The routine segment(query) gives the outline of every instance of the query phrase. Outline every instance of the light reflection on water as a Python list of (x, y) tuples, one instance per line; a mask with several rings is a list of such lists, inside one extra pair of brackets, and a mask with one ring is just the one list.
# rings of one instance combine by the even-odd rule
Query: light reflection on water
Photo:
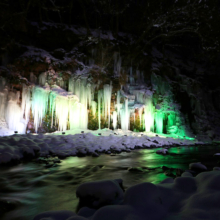
[[(77, 205), (77, 199), (75, 195), (76, 188), (83, 182), (94, 181), (106, 179), (115, 179), (119, 178), (123, 179), (125, 188), (146, 181), (151, 182), (156, 184), (167, 178), (161, 167), (164, 166), (175, 168), (188, 169), (189, 163), (201, 161), (210, 169), (216, 165), (218, 158), (213, 158), (213, 154), (220, 152), (220, 146), (208, 146), (182, 147), (169, 148), (170, 155), (162, 155), (156, 154), (157, 149), (149, 149), (135, 150), (130, 153), (123, 153), (113, 156), (103, 154), (99, 157), (70, 157), (63, 160), (60, 166), (53, 168), (46, 169), (43, 164), (28, 163), (20, 164), (14, 167), (0, 169), (0, 185), (4, 185), (0, 190), (0, 197), (4, 199), (11, 200), (15, 208), (4, 216), (0, 218), (2, 220), (18, 220), (18, 215), (23, 220), (30, 220), (35, 215), (41, 212), (51, 210), (60, 210), (65, 209), (74, 211)], [(130, 167), (142, 167), (144, 172), (130, 172), (126, 169)]]

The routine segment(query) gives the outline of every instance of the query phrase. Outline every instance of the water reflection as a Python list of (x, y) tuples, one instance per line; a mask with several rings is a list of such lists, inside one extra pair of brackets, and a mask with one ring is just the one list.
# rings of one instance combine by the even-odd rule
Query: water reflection
[[(44, 164), (28, 163), (18, 165), (14, 167), (0, 169), (0, 188), (1, 206), (7, 208), (3, 210), (6, 214), (0, 217), (1, 220), (16, 220), (20, 219), (25, 220), (30, 220), (35, 215), (41, 212), (51, 210), (60, 210), (65, 209), (74, 211), (77, 204), (77, 199), (75, 195), (75, 190), (81, 183), (91, 181), (122, 178), (124, 183), (125, 188), (146, 181), (154, 183), (158, 183), (167, 178), (161, 167), (164, 166), (175, 168), (188, 169), (189, 163), (194, 162), (201, 161), (210, 169), (217, 164), (218, 158), (213, 158), (213, 154), (220, 152), (220, 146), (208, 146), (186, 147), (169, 148), (169, 155), (162, 155), (156, 154), (157, 149), (150, 149), (136, 150), (129, 153), (124, 152), (115, 156), (106, 155), (104, 154), (97, 158), (91, 157), (70, 157), (63, 160), (60, 166), (47, 169)], [(127, 170), (132, 167), (139, 168), (139, 172), (132, 172)]]

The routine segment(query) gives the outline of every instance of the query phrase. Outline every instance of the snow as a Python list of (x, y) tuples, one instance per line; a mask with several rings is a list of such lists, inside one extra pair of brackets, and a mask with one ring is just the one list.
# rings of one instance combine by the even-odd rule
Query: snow
[(162, 150), (157, 150), (156, 153), (160, 154), (164, 154), (164, 155), (168, 153), (168, 150), (166, 149), (160, 149)]
[[(84, 183), (79, 186), (76, 191), (76, 194), (79, 199), (79, 205), (86, 204), (87, 204), (88, 207), (88, 201), (91, 201), (89, 205), (90, 205), (90, 208), (98, 208), (104, 205), (120, 204), (122, 202), (123, 198), (123, 191), (120, 186), (119, 183), (123, 181), (121, 180), (103, 180), (101, 181)], [(102, 187), (99, 186), (101, 185)]]
[[(72, 219), (93, 220), (110, 220), (115, 219), (126, 220), (130, 219), (135, 220), (140, 220), (149, 219), (153, 220), (174, 219), (191, 219), (200, 220), (204, 219), (215, 220), (219, 219), (220, 209), (219, 211), (220, 181), (220, 171), (210, 171), (208, 172), (203, 172), (194, 177), (189, 176), (177, 177), (173, 182), (173, 178), (168, 178), (157, 184), (146, 182), (138, 184), (127, 189), (124, 194), (115, 180), (107, 180), (81, 184), (78, 188), (76, 194), (81, 196), (81, 198), (91, 198), (86, 201), (87, 204), (83, 207), (82, 206), (77, 214), (69, 211), (51, 211), (39, 214), (33, 219), (36, 220), (51, 219), (68, 220)], [(97, 201), (98, 208), (92, 207)], [(120, 198), (120, 200), (114, 199), (114, 196)], [(101, 206), (100, 200), (103, 202)], [(117, 191), (120, 194), (116, 194)]]
[(206, 171), (207, 169), (207, 167), (199, 162), (195, 163), (192, 163), (189, 165), (189, 169), (193, 170)]
[[(4, 136), (6, 130), (0, 130), (0, 133), (2, 137), (0, 137), (0, 144), (5, 147), (0, 149), (0, 164), (12, 162), (18, 163), (22, 159), (27, 157), (28, 155), (32, 157), (51, 155), (57, 156), (63, 158), (63, 157), (81, 155), (90, 155), (99, 156), (99, 153), (106, 153), (127, 151), (128, 152), (136, 148), (162, 147), (166, 146), (187, 145), (194, 145), (198, 144), (198, 140), (177, 139), (160, 135), (155, 136), (154, 133), (133, 132), (129, 130), (124, 130), (118, 129), (114, 130), (106, 129), (92, 131), (84, 129), (67, 130), (64, 135), (62, 132), (58, 132), (47, 134), (15, 134), (11, 136)], [(162, 149), (161, 152), (166, 152), (168, 149)], [(5, 159), (5, 155), (7, 152), (7, 159)], [(5, 146), (11, 146), (9, 148)]]

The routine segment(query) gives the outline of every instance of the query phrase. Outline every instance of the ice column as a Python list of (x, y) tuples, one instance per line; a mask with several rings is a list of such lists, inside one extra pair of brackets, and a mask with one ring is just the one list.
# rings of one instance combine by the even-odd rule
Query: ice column
[(146, 100), (145, 107), (144, 112), (145, 112), (144, 116), (145, 124), (145, 130), (146, 132), (150, 132), (150, 131), (154, 132), (154, 115), (155, 107), (153, 106), (151, 98), (147, 99)]
[(69, 91), (73, 92), (79, 99), (80, 104), (77, 105), (80, 107), (80, 114), (78, 115), (79, 119), (79, 127), (82, 128), (87, 128), (88, 120), (88, 113), (87, 108), (89, 104), (90, 107), (92, 102), (93, 96), (93, 92), (94, 86), (91, 84), (87, 82), (87, 78), (84, 78), (76, 79), (72, 77), (69, 81)]
[(129, 121), (130, 117), (130, 113), (128, 107), (128, 99), (125, 99), (124, 106), (123, 104), (123, 109), (121, 109), (121, 129), (124, 130), (128, 130), (129, 128), (130, 122), (129, 124), (130, 120)]
[(120, 91), (117, 91), (117, 112), (118, 122), (120, 119), (120, 111), (121, 107), (120, 100), (121, 98)]
[(56, 98), (57, 94), (55, 92), (51, 91), (49, 95), (49, 107), (51, 114), (51, 129), (53, 126), (53, 121), (55, 108), (56, 102)]
[(117, 127), (117, 112), (115, 111), (113, 111), (112, 119), (113, 121), (113, 129), (115, 130)]
[(77, 129), (75, 128), (80, 128), (81, 124), (80, 126), (80, 115), (81, 111), (80, 113), (81, 103), (80, 105), (79, 100), (77, 96), (73, 95), (72, 95), (70, 96), (69, 97), (69, 118), (70, 130)]
[(0, 91), (0, 118), (4, 119), (5, 117), (5, 113), (7, 101), (7, 96), (8, 90), (6, 89), (2, 89), (4, 90)]
[(164, 116), (162, 112), (156, 112), (155, 117), (156, 129), (156, 133), (160, 133), (159, 134), (163, 133), (163, 116)]
[(103, 94), (102, 90), (99, 90), (98, 93), (98, 117), (99, 129), (101, 129), (101, 102), (103, 98)]
[(38, 129), (42, 122), (43, 117), (44, 118), (47, 111), (48, 103), (48, 99), (50, 90), (39, 87), (35, 86), (37, 87), (33, 87), (32, 92), (32, 112), (34, 119), (34, 125), (36, 133)]
[(30, 114), (31, 102), (31, 96), (30, 91), (31, 91), (30, 87), (29, 87), (24, 84), (23, 83), (22, 92), (22, 101), (21, 105), (22, 113), (21, 117), (23, 118), (23, 115), (26, 121), (26, 123), (28, 123)]
[(112, 87), (111, 83), (110, 85), (106, 84), (107, 85), (104, 85), (103, 89), (103, 93), (104, 107), (104, 111), (105, 109), (104, 114), (106, 120), (108, 117), (108, 129), (110, 126), (110, 113), (111, 101)]
[(42, 86), (44, 86), (46, 82), (47, 78), (47, 72), (44, 72), (40, 74), (39, 77), (39, 84)]
[(18, 131), (18, 133), (25, 133), (26, 128), (26, 124), (23, 120), (22, 122), (22, 110), (20, 106), (19, 107), (19, 102), (20, 92), (15, 93), (11, 92), (10, 92), (8, 96), (8, 101), (6, 110), (5, 114), (5, 118), (9, 129), (14, 131)]
[(95, 117), (96, 113), (97, 103), (94, 101), (92, 101), (91, 104), (91, 108), (93, 116)]

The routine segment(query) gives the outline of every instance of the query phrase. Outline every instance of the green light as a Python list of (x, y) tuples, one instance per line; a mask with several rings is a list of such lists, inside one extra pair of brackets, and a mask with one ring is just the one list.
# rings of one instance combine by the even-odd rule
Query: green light
[(156, 112), (155, 115), (156, 131), (156, 133), (162, 134), (163, 132), (163, 123), (164, 113), (162, 112)]

